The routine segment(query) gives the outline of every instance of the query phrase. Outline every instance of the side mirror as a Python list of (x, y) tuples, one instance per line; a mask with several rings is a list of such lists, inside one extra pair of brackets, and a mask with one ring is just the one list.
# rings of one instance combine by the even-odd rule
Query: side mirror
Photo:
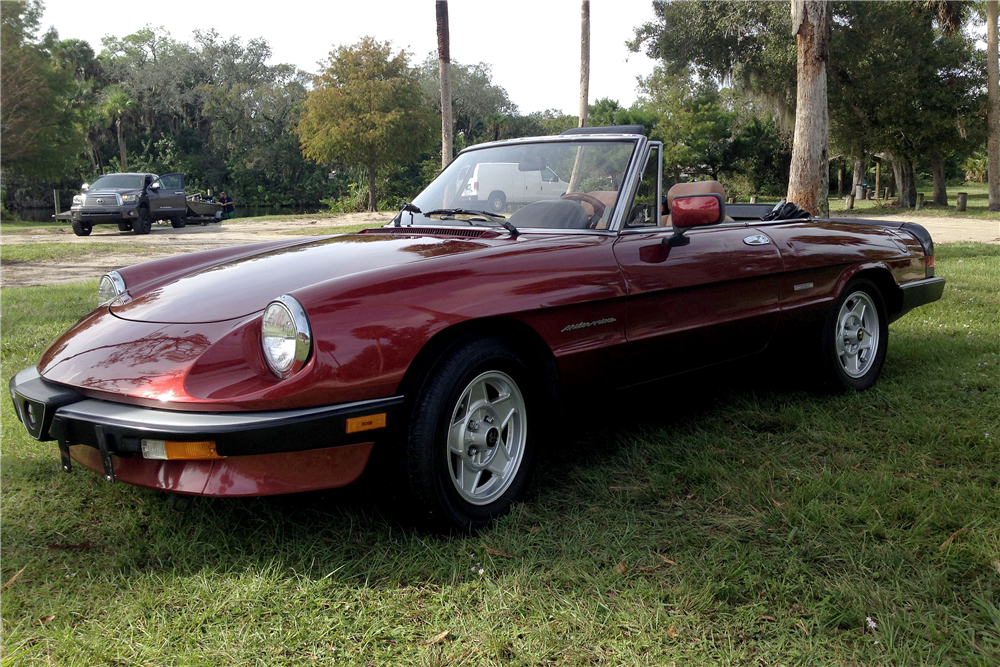
[(81, 191), (83, 192), (87, 192), (90, 188), (90, 184), (88, 183), (83, 183), (81, 187)]
[(154, 190), (158, 190), (162, 187), (159, 181), (156, 182), (152, 183), (149, 187), (149, 189)]
[(526, 158), (518, 163), (518, 170), (522, 172), (536, 171), (540, 171), (546, 167), (544, 156), (532, 156)]
[(664, 243), (672, 247), (687, 245), (691, 241), (683, 234), (688, 228), (722, 223), (725, 219), (725, 203), (721, 195), (714, 193), (703, 194), (683, 195), (675, 197), (672, 202), (671, 211), (672, 223), (675, 233), (670, 237), (664, 239)]

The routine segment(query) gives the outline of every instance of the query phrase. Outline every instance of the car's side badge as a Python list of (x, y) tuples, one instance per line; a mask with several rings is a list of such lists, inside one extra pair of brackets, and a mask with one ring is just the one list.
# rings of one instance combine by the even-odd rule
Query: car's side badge
[(771, 243), (770, 239), (767, 236), (760, 234), (745, 237), (743, 240), (745, 244), (750, 245), (765, 245)]

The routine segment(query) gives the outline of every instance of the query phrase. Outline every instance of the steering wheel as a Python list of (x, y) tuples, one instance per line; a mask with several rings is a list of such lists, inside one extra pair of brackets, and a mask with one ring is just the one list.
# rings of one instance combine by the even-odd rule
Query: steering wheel
[(588, 228), (596, 228), (597, 223), (600, 221), (607, 207), (601, 200), (589, 194), (578, 192), (573, 193), (562, 194), (561, 199), (575, 200), (588, 203), (594, 208), (594, 214), (588, 219)]

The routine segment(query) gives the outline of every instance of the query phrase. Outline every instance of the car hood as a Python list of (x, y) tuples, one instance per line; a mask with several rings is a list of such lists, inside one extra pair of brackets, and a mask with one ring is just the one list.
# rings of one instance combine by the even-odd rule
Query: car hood
[(201, 323), (222, 321), (246, 316), (260, 311), (274, 298), (318, 283), (381, 268), (481, 250), (498, 243), (509, 243), (513, 241), (490, 231), (489, 238), (440, 238), (432, 236), (403, 236), (374, 233), (365, 233), (323, 238), (306, 243), (263, 252), (194, 272), (133, 298), (128, 294), (112, 304), (111, 312), (119, 318), (136, 321), (166, 323)]

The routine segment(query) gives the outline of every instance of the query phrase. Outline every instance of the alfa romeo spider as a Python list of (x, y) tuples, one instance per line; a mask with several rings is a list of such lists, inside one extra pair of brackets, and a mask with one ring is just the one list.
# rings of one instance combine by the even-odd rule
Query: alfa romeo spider
[(114, 480), (179, 494), (225, 496), (281, 494), (343, 486), (359, 477), (376, 450), (395, 465), (411, 506), (434, 526), (475, 530), (503, 514), (524, 494), (535, 454), (553, 438), (543, 436), (569, 395), (595, 387), (627, 387), (746, 356), (766, 354), (789, 338), (810, 343), (803, 351), (832, 388), (857, 392), (875, 384), (885, 362), (890, 321), (942, 296), (945, 281), (934, 274), (934, 244), (918, 224), (814, 218), (792, 205), (727, 205), (723, 186), (713, 181), (663, 185), (663, 145), (644, 136), (639, 126), (574, 129), (558, 136), (496, 142), (468, 148), (388, 224), (355, 233), (284, 240), (211, 250), (142, 263), (105, 274), (98, 289), (98, 306), (52, 344), (37, 363), (11, 379), (10, 390), (19, 418), (33, 439), (57, 442), (64, 471), (76, 463)]

